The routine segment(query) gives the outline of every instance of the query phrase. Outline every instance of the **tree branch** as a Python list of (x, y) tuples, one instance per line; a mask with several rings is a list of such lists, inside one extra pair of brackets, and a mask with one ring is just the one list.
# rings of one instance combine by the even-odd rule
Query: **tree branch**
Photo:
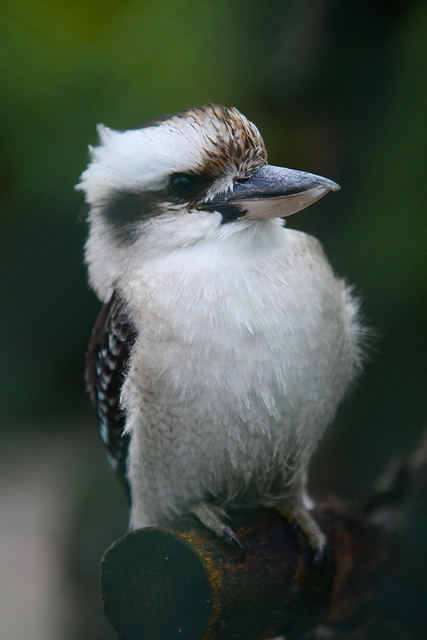
[[(418, 602), (427, 595), (425, 575), (427, 523), (427, 439), (410, 459), (391, 464), (362, 509), (353, 510), (332, 498), (317, 507), (313, 513), (328, 538), (328, 549), (323, 562), (317, 567), (304, 534), (274, 511), (265, 509), (241, 509), (229, 511), (235, 533), (245, 549), (245, 557), (207, 529), (193, 516), (182, 517), (167, 529), (149, 528), (130, 532), (108, 549), (101, 563), (101, 582), (104, 613), (122, 640), (259, 640), (285, 635), (287, 640), (296, 639), (320, 625), (341, 637), (370, 621), (377, 628), (387, 629), (391, 639), (393, 628), (403, 638), (427, 638), (427, 611)], [(371, 637), (364, 626), (363, 638)]]

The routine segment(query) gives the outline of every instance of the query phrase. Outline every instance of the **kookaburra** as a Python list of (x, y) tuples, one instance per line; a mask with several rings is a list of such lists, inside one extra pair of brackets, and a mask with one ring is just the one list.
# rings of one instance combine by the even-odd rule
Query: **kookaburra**
[(84, 252), (91, 286), (104, 304), (93, 331), (87, 355), (87, 383), (99, 417), (100, 431), (112, 464), (128, 485), (131, 500), (130, 527), (162, 526), (189, 510), (218, 535), (236, 542), (231, 524), (226, 521), (226, 507), (270, 506), (299, 523), (318, 555), (323, 553), (326, 538), (310, 512), (313, 505), (306, 491), (308, 465), (315, 449), (361, 365), (361, 327), (358, 317), (358, 304), (343, 281), (335, 277), (318, 241), (305, 233), (285, 228), (283, 218), (305, 208), (339, 185), (313, 174), (268, 165), (265, 146), (257, 128), (236, 109), (208, 104), (122, 132), (99, 126), (100, 145), (90, 149), (91, 160), (77, 188), (84, 191), (89, 208), (89, 234)]

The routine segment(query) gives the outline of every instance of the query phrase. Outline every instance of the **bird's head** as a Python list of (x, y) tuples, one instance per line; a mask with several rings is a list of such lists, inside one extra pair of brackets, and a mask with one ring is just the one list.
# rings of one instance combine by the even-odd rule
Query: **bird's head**
[(263, 140), (257, 128), (236, 109), (206, 104), (121, 133), (99, 125), (100, 146), (90, 149), (91, 161), (76, 188), (83, 191), (90, 207), (89, 220), (90, 231), (86, 251), (86, 259), (89, 264), (100, 260), (99, 256), (114, 249), (119, 252), (141, 242), (147, 246), (160, 243), (170, 247), (187, 245), (217, 232), (220, 227), (268, 218), (283, 218), (309, 206), (330, 190), (339, 190), (338, 185), (330, 180), (308, 173), (269, 165)]

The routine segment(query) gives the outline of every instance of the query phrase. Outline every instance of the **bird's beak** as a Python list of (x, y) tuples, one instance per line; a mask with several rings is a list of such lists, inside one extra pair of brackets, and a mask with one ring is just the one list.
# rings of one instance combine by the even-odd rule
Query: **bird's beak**
[(209, 202), (220, 209), (221, 205), (236, 207), (242, 211), (241, 217), (248, 219), (256, 219), (289, 216), (307, 207), (321, 198), (329, 191), (338, 191), (341, 186), (326, 178), (305, 172), (268, 165), (263, 165), (249, 177), (236, 180), (231, 190), (224, 194), (218, 194)]

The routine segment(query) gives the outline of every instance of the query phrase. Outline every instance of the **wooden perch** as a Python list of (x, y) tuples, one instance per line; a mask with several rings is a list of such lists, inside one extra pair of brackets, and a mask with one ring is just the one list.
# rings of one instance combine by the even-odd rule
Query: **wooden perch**
[[(104, 613), (121, 640), (260, 640), (285, 635), (287, 640), (296, 639), (322, 624), (345, 635), (345, 629), (353, 629), (370, 618), (385, 628), (410, 629), (410, 634), (400, 636), (406, 638), (427, 638), (427, 608), (417, 611), (411, 591), (416, 587), (418, 596), (427, 593), (425, 577), (427, 520), (426, 515), (427, 443), (410, 458), (390, 468), (362, 513), (353, 511), (332, 499), (315, 508), (314, 514), (328, 538), (329, 550), (320, 566), (313, 563), (313, 555), (302, 532), (273, 511), (265, 509), (242, 509), (229, 511), (235, 533), (245, 549), (245, 557), (207, 529), (193, 516), (186, 516), (173, 523), (168, 529), (150, 528), (130, 532), (108, 549), (101, 563), (101, 583)], [(419, 547), (408, 549), (409, 535)]]

